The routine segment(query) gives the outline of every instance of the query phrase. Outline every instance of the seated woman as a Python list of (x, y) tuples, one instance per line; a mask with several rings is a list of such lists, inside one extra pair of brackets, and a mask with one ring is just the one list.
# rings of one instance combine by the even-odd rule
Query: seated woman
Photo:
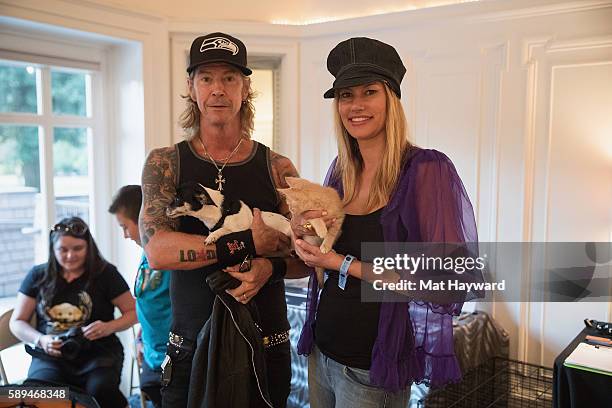
[[(127, 402), (119, 389), (120, 377), (123, 360), (123, 348), (115, 333), (131, 327), (136, 321), (134, 300), (125, 281), (114, 266), (103, 259), (85, 222), (77, 217), (62, 219), (50, 232), (48, 262), (32, 268), (20, 286), (16, 306), (10, 322), (10, 328), (16, 337), (28, 344), (25, 349), (33, 357), (27, 379), (67, 384), (82, 388), (95, 397), (102, 408), (118, 408), (127, 406)], [(37, 317), (37, 328), (32, 328), (29, 323), (34, 312)], [(121, 317), (114, 319), (115, 306), (121, 311)]]

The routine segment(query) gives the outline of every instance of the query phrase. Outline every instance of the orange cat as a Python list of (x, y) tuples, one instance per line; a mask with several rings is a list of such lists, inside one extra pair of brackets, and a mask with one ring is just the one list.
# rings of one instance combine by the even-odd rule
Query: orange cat
[[(313, 245), (319, 246), (322, 253), (328, 253), (332, 248), (341, 231), (341, 226), (345, 216), (341, 200), (336, 190), (330, 187), (325, 187), (307, 180), (295, 177), (285, 177), (290, 188), (277, 190), (286, 197), (289, 209), (293, 216), (298, 215), (306, 211), (319, 209), (327, 211), (328, 216), (335, 218), (337, 220), (328, 228), (322, 218), (316, 218), (308, 220), (312, 226), (316, 236), (307, 235), (303, 237), (304, 240)], [(320, 287), (323, 287), (324, 279), (324, 273), (323, 268), (315, 268), (318, 282)]]

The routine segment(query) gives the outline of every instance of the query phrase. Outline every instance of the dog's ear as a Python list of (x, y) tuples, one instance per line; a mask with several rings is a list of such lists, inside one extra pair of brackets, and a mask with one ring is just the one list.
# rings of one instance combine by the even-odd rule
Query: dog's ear
[(212, 198), (207, 189), (202, 186), (202, 190), (198, 192), (198, 196), (203, 205), (216, 205), (215, 201)]
[(205, 188), (202, 184), (198, 183), (194, 183), (193, 191), (197, 194), (200, 195), (198, 194), (206, 193), (206, 189)]

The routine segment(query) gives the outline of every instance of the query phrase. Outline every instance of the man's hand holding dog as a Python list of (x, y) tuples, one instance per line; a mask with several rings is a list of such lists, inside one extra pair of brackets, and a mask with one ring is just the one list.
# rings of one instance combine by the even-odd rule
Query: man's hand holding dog
[(259, 209), (255, 208), (253, 211), (253, 219), (251, 227), (251, 230), (255, 247), (256, 253), (261, 256), (276, 254), (276, 253), (288, 251), (291, 242), (290, 238), (277, 230), (266, 225), (264, 222)]
[(251, 268), (249, 271), (241, 272), (239, 270), (240, 264), (223, 269), (233, 277), (241, 281), (241, 285), (234, 289), (225, 291), (238, 301), (244, 304), (248, 303), (268, 281), (272, 275), (272, 264), (267, 258), (254, 258), (251, 263)]

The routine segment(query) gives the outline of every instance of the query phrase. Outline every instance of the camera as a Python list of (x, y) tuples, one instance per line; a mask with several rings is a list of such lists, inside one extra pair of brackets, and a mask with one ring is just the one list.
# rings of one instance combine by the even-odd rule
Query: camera
[(69, 360), (73, 360), (77, 358), (81, 352), (86, 349), (90, 347), (90, 341), (86, 338), (84, 336), (82, 329), (79, 327), (74, 327), (63, 333), (56, 338), (62, 342), (60, 349), (63, 357)]

